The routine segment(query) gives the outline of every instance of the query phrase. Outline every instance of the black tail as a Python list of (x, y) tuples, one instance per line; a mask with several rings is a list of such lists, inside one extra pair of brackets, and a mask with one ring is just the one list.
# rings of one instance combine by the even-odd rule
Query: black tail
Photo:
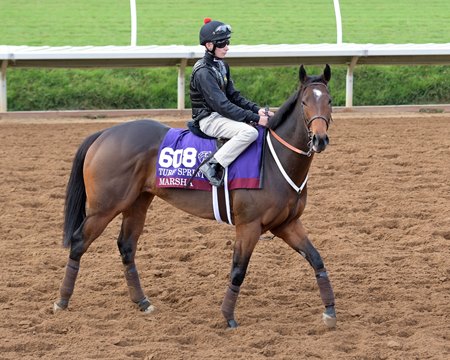
[(86, 215), (86, 199), (85, 186), (83, 176), (83, 167), (86, 154), (93, 142), (101, 135), (102, 131), (100, 131), (91, 135), (85, 139), (78, 149), (73, 161), (72, 169), (66, 191), (66, 195), (64, 213), (64, 224), (63, 247), (70, 247), (72, 236), (82, 223)]

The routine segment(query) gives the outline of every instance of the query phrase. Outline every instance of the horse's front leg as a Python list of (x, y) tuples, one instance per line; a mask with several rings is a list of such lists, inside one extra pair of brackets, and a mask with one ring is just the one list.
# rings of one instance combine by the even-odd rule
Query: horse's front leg
[(325, 311), (323, 314), (322, 318), (325, 324), (330, 328), (336, 327), (335, 298), (331, 284), (321, 256), (309, 239), (307, 233), (300, 220), (298, 219), (288, 225), (274, 231), (272, 231), (275, 235), (281, 238), (296, 251), (304, 257), (314, 269), (322, 301), (325, 307)]
[(235, 319), (234, 312), (241, 285), (243, 283), (251, 256), (261, 233), (261, 228), (259, 224), (252, 225), (236, 225), (236, 239), (234, 248), (232, 265), (230, 277), (230, 283), (228, 287), (221, 307), (222, 313), (226, 320), (227, 324), (230, 328), (236, 328), (238, 325)]

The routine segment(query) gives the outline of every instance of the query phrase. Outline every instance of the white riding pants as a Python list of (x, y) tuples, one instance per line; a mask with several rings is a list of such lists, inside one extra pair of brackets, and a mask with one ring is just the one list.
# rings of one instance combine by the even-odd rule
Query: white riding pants
[(214, 158), (224, 167), (228, 166), (253, 142), (258, 138), (258, 131), (252, 126), (245, 123), (232, 120), (222, 116), (215, 111), (211, 115), (199, 121), (199, 126), (202, 132), (213, 137), (230, 139), (215, 153)]

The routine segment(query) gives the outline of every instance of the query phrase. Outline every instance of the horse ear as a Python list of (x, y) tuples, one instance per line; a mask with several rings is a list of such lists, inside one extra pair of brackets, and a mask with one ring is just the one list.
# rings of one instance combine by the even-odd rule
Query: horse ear
[(323, 76), (324, 80), (328, 83), (331, 78), (331, 69), (329, 65), (327, 64), (326, 64), (323, 74)]
[(304, 83), (305, 82), (307, 78), (307, 74), (305, 69), (303, 65), (303, 63), (300, 67), (299, 72), (299, 78), (301, 83)]

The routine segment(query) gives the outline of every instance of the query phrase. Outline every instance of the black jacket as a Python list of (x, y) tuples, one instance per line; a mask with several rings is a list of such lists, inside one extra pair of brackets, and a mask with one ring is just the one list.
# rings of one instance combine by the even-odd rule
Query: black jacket
[(192, 109), (192, 117), (196, 122), (208, 116), (214, 111), (225, 117), (242, 122), (259, 122), (259, 117), (258, 112), (260, 108), (254, 103), (249, 101), (240, 95), (240, 92), (235, 89), (230, 74), (229, 66), (221, 60), (216, 60), (212, 54), (206, 52), (204, 57), (196, 62), (193, 68), (190, 83), (190, 94)]

